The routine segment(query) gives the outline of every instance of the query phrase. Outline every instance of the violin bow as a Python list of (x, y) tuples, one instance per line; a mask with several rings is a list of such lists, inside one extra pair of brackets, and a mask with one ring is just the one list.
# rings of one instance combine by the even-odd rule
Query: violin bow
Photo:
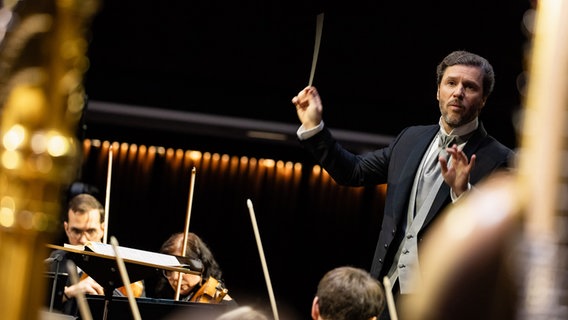
[[(85, 295), (80, 289), (75, 298), (78, 304), (79, 311), (81, 315), (81, 319), (88, 320), (93, 320), (93, 318), (88, 304), (86, 300)], [(73, 286), (79, 282), (79, 278), (76, 265), (70, 258), (67, 262), (67, 267), (70, 279)]]
[(112, 144), (110, 144), (109, 149), (108, 161), (107, 180), (106, 188), (105, 205), (105, 210), (104, 231), (103, 243), (108, 243), (108, 229), (109, 211), (110, 195), (111, 185), (112, 167), (113, 157), (113, 153)]
[[(137, 304), (136, 304), (130, 281), (123, 261), (118, 249), (118, 242), (115, 237), (111, 237), (111, 244), (114, 250), (120, 273), (127, 296), (130, 304), (130, 308), (134, 319), (137, 320), (141, 319), (140, 313)], [(108, 243), (108, 227), (110, 202), (113, 156), (113, 149), (111, 143), (109, 147), (108, 163), (107, 178), (105, 198), (105, 209), (104, 230), (103, 243)]]
[(387, 300), (387, 304), (389, 313), (391, 320), (398, 320), (398, 316), (396, 310), (394, 299), (392, 291), (392, 285), (390, 280), (386, 275), (383, 279), (383, 285), (384, 287)]
[[(108, 244), (109, 217), (110, 206), (111, 183), (113, 160), (113, 151), (112, 144), (110, 144), (109, 149), (108, 160), (107, 181), (106, 186), (105, 201), (104, 210), (105, 214), (104, 225), (104, 230), (103, 243)], [(121, 290), (123, 288), (118, 288), (124, 295), (129, 290), (124, 287), (125, 291)], [(87, 276), (87, 274), (83, 272), (83, 276)]]
[[(187, 212), (186, 217), (184, 230), (184, 234), (182, 246), (182, 256), (185, 256), (187, 249), (187, 240), (189, 229), (189, 225), (191, 214), (193, 198), (193, 192), (195, 183), (196, 171), (195, 167), (192, 168), (191, 176), (189, 192)], [(175, 294), (175, 301), (179, 300), (180, 293), (181, 287), (182, 274), (180, 271), (178, 274), (178, 279), (177, 286)]]
[(119, 270), (123, 284), (126, 290), (127, 296), (133, 316), (134, 320), (141, 320), (141, 315), (135, 300), (128, 274), (126, 270), (125, 264), (119, 252), (118, 243), (116, 237), (112, 236), (110, 240), (112, 247), (114, 251)]
[(261, 261), (266, 282), (268, 290), (272, 308), (274, 316), (274, 320), (279, 320), (277, 308), (271, 283), (270, 277), (268, 271), (266, 260), (264, 255), (264, 251), (262, 245), (256, 220), (252, 202), (250, 199), (247, 199), (247, 204), (249, 211), (253, 227)]

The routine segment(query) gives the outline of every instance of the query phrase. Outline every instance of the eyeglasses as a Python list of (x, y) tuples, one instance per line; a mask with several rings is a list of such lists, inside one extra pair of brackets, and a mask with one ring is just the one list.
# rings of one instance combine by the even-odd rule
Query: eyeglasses
[(162, 273), (165, 278), (169, 278), (173, 276), (175, 272), (176, 273), (178, 272), (176, 271), (162, 269)]
[(162, 269), (162, 275), (167, 279), (169, 279), (175, 276), (176, 278), (178, 275), (178, 271), (175, 271)]

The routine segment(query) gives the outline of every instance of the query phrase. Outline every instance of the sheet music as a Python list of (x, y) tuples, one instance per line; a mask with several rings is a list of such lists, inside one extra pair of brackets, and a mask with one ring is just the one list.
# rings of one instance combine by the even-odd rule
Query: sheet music
[[(175, 256), (147, 251), (131, 248), (118, 246), (118, 251), (121, 257), (126, 260), (136, 261), (140, 262), (171, 267), (180, 267), (185, 266), (178, 261), (179, 260)], [(64, 244), (64, 247), (87, 251), (91, 251), (100, 254), (114, 257), (115, 255), (112, 245), (99, 242), (88, 242), (84, 245), (76, 245)]]

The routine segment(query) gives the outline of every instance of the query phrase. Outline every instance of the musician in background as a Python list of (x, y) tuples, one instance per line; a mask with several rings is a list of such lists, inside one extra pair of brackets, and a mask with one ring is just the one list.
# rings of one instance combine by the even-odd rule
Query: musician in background
[[(184, 273), (181, 277), (182, 281), (179, 294), (179, 300), (186, 301), (204, 302), (213, 303), (224, 303), (237, 304), (227, 293), (228, 291), (224, 286), (221, 269), (210, 249), (200, 237), (194, 233), (189, 232), (187, 235), (185, 256), (182, 254), (183, 246), (184, 233), (180, 232), (172, 235), (163, 243), (160, 249), (160, 253), (168, 254), (178, 256), (184, 256), (196, 260), (201, 260), (203, 267), (201, 275), (189, 274)], [(158, 298), (174, 299), (178, 284), (179, 272), (164, 270), (163, 275), (158, 281), (156, 287), (156, 294)], [(203, 295), (201, 289), (205, 289), (205, 286), (214, 283), (217, 289), (215, 293), (216, 297), (207, 294)], [(216, 298), (221, 298), (221, 301), (216, 301)]]
[(367, 271), (359, 268), (348, 266), (341, 266), (333, 269), (327, 272), (321, 279), (317, 287), (317, 291), (312, 304), (311, 315), (313, 320), (345, 320), (356, 319), (377, 320), (385, 308), (386, 298), (384, 289), (380, 282), (376, 279)]
[[(83, 245), (90, 241), (101, 241), (104, 235), (104, 209), (100, 202), (93, 196), (89, 194), (79, 194), (70, 199), (68, 204), (67, 213), (64, 217), (63, 225), (69, 244), (74, 245)], [(68, 314), (77, 314), (77, 305), (74, 298), (81, 293), (85, 294), (104, 295), (103, 287), (90, 277), (86, 277), (76, 284), (72, 285), (69, 277), (65, 287), (63, 297), (63, 313)], [(62, 250), (56, 250), (50, 254), (50, 258), (54, 261), (50, 266), (50, 271), (54, 273), (58, 267), (59, 273), (69, 273), (67, 269), (67, 263), (66, 252)]]
[[(82, 193), (72, 197), (68, 204), (67, 213), (64, 217), (63, 225), (69, 244), (74, 245), (85, 245), (88, 241), (102, 242), (104, 234), (104, 228), (105, 212), (103, 206), (94, 196), (86, 193)], [(79, 270), (79, 275), (81, 279), (78, 283), (72, 285), (69, 277), (64, 289), (62, 313), (75, 315), (78, 311), (75, 299), (80, 293), (95, 295), (104, 295), (104, 288), (92, 278), (85, 275)], [(66, 251), (62, 250), (56, 250), (50, 254), (49, 260), (54, 262), (49, 265), (50, 272), (68, 273), (67, 264)], [(138, 296), (144, 296), (144, 287), (143, 282), (137, 282), (132, 285), (139, 290)], [(112, 294), (118, 296), (123, 296), (124, 293), (117, 289)]]

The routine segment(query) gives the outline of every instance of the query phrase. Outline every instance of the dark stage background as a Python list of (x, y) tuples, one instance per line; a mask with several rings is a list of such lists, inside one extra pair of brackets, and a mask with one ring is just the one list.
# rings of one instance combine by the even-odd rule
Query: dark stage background
[[(316, 15), (324, 11), (323, 34), (314, 82), (323, 98), (325, 123), (340, 134), (343, 143), (356, 152), (382, 146), (407, 125), (435, 123), (439, 116), (436, 98), (435, 66), (451, 50), (463, 49), (482, 54), (494, 64), (497, 80), (495, 90), (481, 116), (488, 132), (512, 148), (518, 146), (514, 123), (522, 102), (523, 74), (527, 40), (522, 18), (530, 6), (530, 1), (509, 0), (457, 1), (444, 0), (408, 2), (359, 0), (346, 2), (306, 1), (105, 1), (92, 26), (89, 47), (90, 68), (84, 79), (89, 102), (81, 137), (88, 139), (242, 156), (272, 159), (302, 163), (306, 177), (314, 164), (295, 141), (294, 132), (298, 124), (291, 98), (308, 83), (314, 47)], [(366, 190), (355, 208), (346, 207), (342, 198), (301, 180), (294, 193), (276, 188), (266, 177), (259, 181), (236, 185), (198, 172), (190, 230), (200, 234), (210, 246), (223, 267), (231, 295), (242, 303), (259, 305), (269, 310), (268, 295), (246, 203), (248, 197), (254, 203), (275, 294), (280, 310), (290, 318), (309, 318), (309, 310), (318, 279), (330, 268), (346, 264), (369, 268), (380, 226), (380, 193), (375, 189)], [(125, 162), (116, 171), (112, 181), (110, 233), (116, 235), (122, 245), (156, 251), (170, 233), (182, 230), (186, 212), (189, 175), (187, 170), (178, 172), (178, 181), (169, 181), (164, 173), (155, 172), (147, 189), (140, 189), (140, 174)], [(103, 193), (106, 187), (105, 158), (86, 159), (79, 180), (93, 184)], [(281, 140), (258, 139), (246, 133), (259, 128), (283, 135)], [(144, 116), (135, 116), (127, 110), (151, 110)], [(211, 171), (213, 176), (223, 175), (221, 171)]]

